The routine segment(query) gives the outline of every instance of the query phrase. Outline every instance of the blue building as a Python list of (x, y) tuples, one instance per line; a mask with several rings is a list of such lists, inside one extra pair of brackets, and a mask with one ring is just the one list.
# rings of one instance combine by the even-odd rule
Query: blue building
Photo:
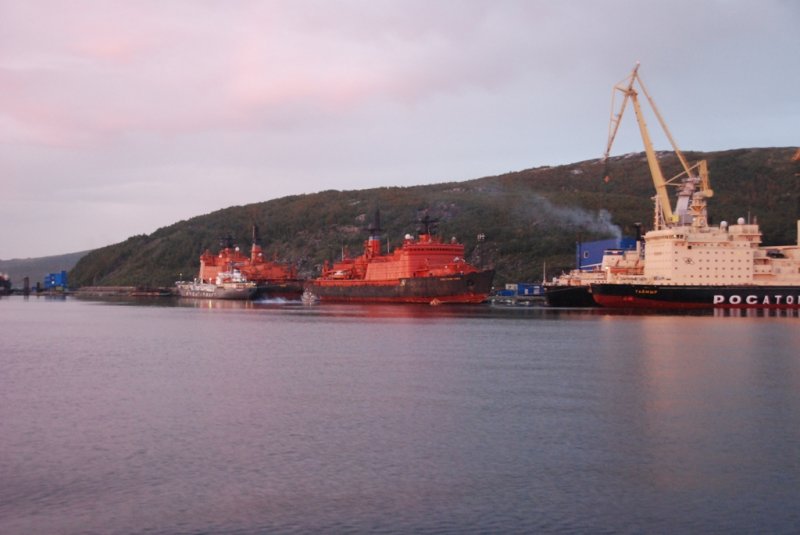
[(66, 289), (67, 287), (67, 272), (63, 270), (59, 273), (51, 273), (46, 276), (44, 280), (44, 286), (45, 290)]
[(602, 262), (602, 258), (605, 251), (610, 249), (625, 250), (632, 250), (636, 248), (636, 240), (632, 238), (623, 237), (589, 242), (578, 242), (576, 245), (576, 265), (578, 269), (585, 270), (600, 266)]

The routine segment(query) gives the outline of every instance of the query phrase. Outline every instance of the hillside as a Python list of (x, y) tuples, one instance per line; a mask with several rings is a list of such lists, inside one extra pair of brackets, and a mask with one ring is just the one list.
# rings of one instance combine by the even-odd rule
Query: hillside
[(0, 260), (0, 273), (4, 273), (8, 274), (13, 286), (20, 288), (23, 286), (23, 281), (24, 277), (28, 276), (32, 287), (38, 282), (42, 282), (47, 274), (59, 272), (63, 270), (69, 271), (73, 269), (81, 258), (86, 255), (89, 251), (80, 252), (43, 257), (19, 259)]
[[(652, 227), (653, 186), (643, 152), (614, 158), (605, 165), (597, 159), (558, 167), (544, 167), (466, 181), (423, 186), (382, 188), (353, 191), (327, 191), (228, 208), (163, 227), (150, 235), (133, 236), (124, 242), (98, 249), (83, 257), (69, 275), (74, 285), (134, 285), (167, 286), (180, 278), (189, 279), (197, 272), (199, 255), (206, 249), (217, 250), (220, 237), (230, 235), (244, 250), (249, 250), (252, 224), (258, 224), (265, 252), (279, 260), (294, 263), (305, 277), (316, 275), (323, 260), (340, 256), (343, 248), (360, 253), (366, 227), (377, 207), (381, 211), (384, 234), (390, 245), (399, 244), (404, 234), (415, 231), (415, 221), (425, 213), (440, 220), (439, 231), (444, 238), (455, 236), (466, 245), (468, 260), (482, 267), (495, 266), (498, 282), (541, 280), (544, 262), (550, 276), (573, 266), (575, 241), (608, 238), (620, 232), (632, 236), (634, 223), (642, 222), (645, 230)], [(763, 149), (741, 149), (710, 153), (685, 153), (691, 161), (707, 158), (715, 197), (708, 203), (711, 222), (757, 215), (767, 244), (796, 242), (796, 221), (800, 216), (800, 192), (792, 148)], [(665, 176), (677, 175), (680, 166), (672, 153), (660, 154)], [(486, 240), (478, 244), (479, 233), (486, 235)]]

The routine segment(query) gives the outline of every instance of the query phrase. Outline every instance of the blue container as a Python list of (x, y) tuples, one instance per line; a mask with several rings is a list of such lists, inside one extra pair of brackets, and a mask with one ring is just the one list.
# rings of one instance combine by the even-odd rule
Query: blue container
[(526, 283), (517, 283), (517, 295), (522, 296), (537, 296), (544, 295), (543, 289), (540, 284)]
[(67, 288), (67, 272), (62, 270), (60, 273), (51, 273), (46, 276), (44, 280), (44, 287), (46, 290), (59, 288), (63, 289)]
[(625, 237), (588, 242), (578, 242), (576, 245), (576, 264), (578, 268), (583, 270), (600, 265), (605, 251), (611, 249), (628, 250), (632, 250), (636, 248), (636, 240), (631, 238), (623, 238)]

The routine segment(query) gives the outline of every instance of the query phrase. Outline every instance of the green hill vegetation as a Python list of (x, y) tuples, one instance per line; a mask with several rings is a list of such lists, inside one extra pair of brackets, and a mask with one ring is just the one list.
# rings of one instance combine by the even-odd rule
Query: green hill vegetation
[[(323, 191), (223, 209), (164, 227), (149, 235), (136, 235), (121, 243), (97, 249), (82, 257), (69, 276), (72, 285), (112, 285), (169, 286), (179, 279), (192, 279), (199, 267), (198, 257), (205, 249), (218, 250), (221, 236), (231, 236), (244, 251), (249, 251), (252, 224), (258, 225), (265, 253), (277, 260), (293, 263), (304, 277), (316, 276), (323, 261), (338, 258), (344, 250), (359, 254), (375, 209), (380, 209), (384, 237), (390, 248), (400, 244), (404, 234), (416, 232), (416, 221), (426, 214), (439, 220), (439, 233), (445, 240), (453, 236), (466, 245), (467, 260), (481, 267), (494, 267), (497, 272), (496, 283), (540, 280), (546, 262), (548, 277), (573, 267), (575, 242), (612, 237), (620, 233), (632, 237), (636, 221), (646, 230), (652, 227), (654, 189), (643, 152), (610, 159), (607, 164), (594, 160), (556, 167), (543, 167), (467, 181), (408, 187), (392, 187), (353, 191)], [(711, 223), (756, 216), (764, 234), (765, 244), (796, 243), (796, 222), (800, 215), (800, 189), (796, 162), (791, 161), (795, 148), (768, 148), (685, 154), (690, 161), (707, 158), (714, 196), (708, 204)], [(659, 153), (666, 178), (679, 174), (679, 163), (672, 153)]]

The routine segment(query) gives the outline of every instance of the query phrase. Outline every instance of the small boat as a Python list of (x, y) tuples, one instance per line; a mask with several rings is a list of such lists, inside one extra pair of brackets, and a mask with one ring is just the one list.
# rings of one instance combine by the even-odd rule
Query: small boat
[(314, 305), (319, 303), (319, 299), (313, 292), (306, 288), (301, 296), (301, 302), (305, 305)]
[(242, 300), (250, 299), (256, 294), (257, 288), (256, 283), (246, 280), (239, 270), (223, 272), (218, 273), (214, 282), (204, 282), (196, 280), (189, 282), (177, 282), (176, 285), (178, 293), (181, 297), (215, 299)]

